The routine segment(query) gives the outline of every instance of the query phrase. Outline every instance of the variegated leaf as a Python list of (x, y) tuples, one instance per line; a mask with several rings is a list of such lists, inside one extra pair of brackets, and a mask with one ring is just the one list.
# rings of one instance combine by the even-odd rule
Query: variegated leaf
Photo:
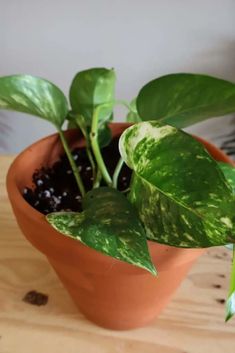
[[(235, 246), (234, 244), (230, 244), (226, 246), (232, 250), (233, 250), (233, 254), (232, 267), (230, 277), (230, 285), (228, 297), (226, 303), (226, 312), (225, 321), (227, 321), (231, 319), (235, 314)], [(235, 196), (235, 167), (225, 163), (220, 162), (218, 163), (225, 176), (225, 177), (231, 186), (232, 187), (234, 196)]]
[(215, 245), (223, 245), (235, 241), (234, 223), (235, 217), (234, 211), (235, 204), (231, 188), (216, 162), (199, 142), (189, 135), (176, 128), (153, 121), (138, 123), (124, 131), (120, 139), (120, 152), (125, 162), (134, 171), (129, 198), (138, 210), (141, 219), (145, 227), (148, 238), (164, 244), (180, 247), (207, 247)]
[(98, 251), (115, 258), (143, 268), (156, 275), (155, 268), (151, 261), (147, 246), (146, 235), (138, 217), (137, 213), (126, 197), (116, 190), (108, 187), (102, 187), (91, 191), (86, 194), (83, 203), (84, 211), (81, 213), (65, 212), (48, 214), (47, 219), (54, 228), (65, 235), (69, 236)]
[(227, 181), (230, 185), (233, 191), (234, 197), (235, 195), (235, 167), (228, 164), (227, 163), (219, 162), (218, 164), (224, 175)]
[(235, 314), (235, 246), (233, 243), (233, 257), (231, 273), (230, 278), (230, 286), (229, 291), (228, 298), (226, 302), (226, 312), (225, 321), (227, 321), (231, 319)]

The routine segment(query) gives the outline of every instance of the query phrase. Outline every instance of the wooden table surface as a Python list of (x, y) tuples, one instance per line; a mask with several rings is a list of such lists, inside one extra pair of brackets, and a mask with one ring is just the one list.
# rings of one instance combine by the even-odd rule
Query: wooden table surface
[[(77, 310), (44, 256), (32, 247), (24, 238), (18, 228), (10, 207), (5, 188), (5, 178), (6, 172), (13, 158), (8, 156), (1, 156), (0, 161), (0, 353), (128, 353), (225, 353), (235, 353), (235, 319), (228, 323), (224, 324), (224, 306), (221, 302), (226, 296), (228, 286), (231, 256), (230, 251), (223, 248), (210, 249), (205, 255), (200, 258), (186, 278), (171, 302), (160, 317), (147, 327), (123, 332), (105, 330), (96, 326), (88, 321)], [(26, 293), (33, 289), (49, 295), (49, 300), (46, 306), (37, 306), (25, 303), (22, 299)]]

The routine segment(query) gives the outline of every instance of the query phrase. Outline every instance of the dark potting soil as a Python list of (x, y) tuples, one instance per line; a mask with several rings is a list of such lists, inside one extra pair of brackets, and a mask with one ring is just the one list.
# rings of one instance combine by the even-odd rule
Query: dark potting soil
[[(23, 191), (23, 197), (29, 204), (37, 210), (45, 215), (52, 212), (65, 211), (82, 211), (82, 207), (81, 203), (82, 199), (68, 160), (66, 155), (61, 155), (58, 161), (57, 161), (50, 167), (43, 167), (35, 172), (32, 177), (33, 188), (25, 187)], [(92, 177), (92, 170), (85, 148), (81, 149), (76, 148), (72, 152), (73, 157), (77, 165), (86, 190), (89, 191), (92, 187), (93, 180)], [(102, 149), (102, 154), (106, 165), (110, 174), (112, 176), (119, 158), (118, 145), (118, 139), (114, 139), (109, 146)], [(127, 189), (129, 185), (131, 176), (131, 170), (125, 165), (124, 165), (119, 176), (118, 188), (121, 192)], [(105, 183), (101, 182), (101, 186), (105, 186)]]

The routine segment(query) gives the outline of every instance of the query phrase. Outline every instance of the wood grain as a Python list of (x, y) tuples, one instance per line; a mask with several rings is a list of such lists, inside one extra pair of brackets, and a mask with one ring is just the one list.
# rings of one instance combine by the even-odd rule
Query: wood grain
[[(235, 319), (228, 323), (224, 324), (224, 305), (219, 302), (226, 298), (230, 271), (231, 253), (224, 248), (210, 249), (206, 255), (202, 256), (187, 277), (162, 315), (147, 327), (135, 330), (123, 332), (115, 332), (100, 328), (87, 321), (77, 310), (43, 255), (38, 252), (26, 241), (18, 228), (10, 207), (5, 188), (5, 178), (6, 172), (13, 158), (3, 155), (0, 159), (0, 353), (102, 353), (144, 353), (231, 353), (235, 353)], [(22, 299), (27, 292), (33, 289), (46, 294), (50, 297), (46, 306), (36, 306), (25, 303)]]

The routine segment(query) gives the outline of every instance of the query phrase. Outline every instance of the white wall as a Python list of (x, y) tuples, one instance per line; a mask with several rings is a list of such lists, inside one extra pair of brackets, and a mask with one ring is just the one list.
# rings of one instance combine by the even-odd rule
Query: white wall
[[(47, 78), (62, 88), (66, 94), (71, 80), (77, 71), (95, 66), (115, 67), (118, 76), (117, 95), (119, 99), (130, 99), (135, 96), (141, 86), (151, 79), (163, 74), (174, 72), (198, 72), (211, 74), (235, 81), (235, 0), (229, 0), (105, 0), (0, 0), (0, 46), (1, 50), (0, 63), (0, 75), (27, 73)], [(5, 112), (0, 114), (10, 123), (11, 130), (5, 140), (7, 152), (17, 152), (33, 141), (54, 130), (46, 122), (21, 114)], [(206, 122), (193, 130), (204, 136), (210, 137), (230, 131), (232, 122), (226, 117), (224, 120)], [(119, 110), (117, 120), (123, 120), (123, 111)]]

